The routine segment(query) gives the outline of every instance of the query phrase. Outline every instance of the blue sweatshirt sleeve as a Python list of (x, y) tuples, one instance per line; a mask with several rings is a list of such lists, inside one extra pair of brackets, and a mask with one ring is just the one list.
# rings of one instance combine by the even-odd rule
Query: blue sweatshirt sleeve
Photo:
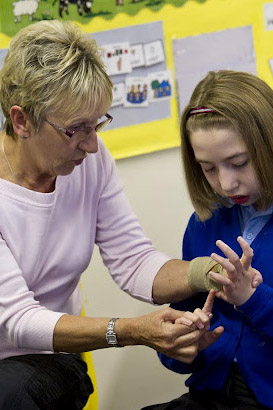
[(246, 320), (250, 321), (253, 327), (258, 330), (265, 335), (273, 339), (273, 325), (272, 321), (273, 313), (273, 289), (269, 286), (263, 283), (256, 288), (256, 290), (250, 298), (243, 305), (237, 306), (237, 309), (245, 315)]

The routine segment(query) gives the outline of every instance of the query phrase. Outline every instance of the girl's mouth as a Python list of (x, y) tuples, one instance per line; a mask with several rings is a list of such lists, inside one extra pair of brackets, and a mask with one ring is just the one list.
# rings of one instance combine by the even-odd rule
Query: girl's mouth
[(248, 202), (249, 198), (249, 196), (234, 196), (232, 197), (229, 198), (235, 203), (238, 204), (243, 204), (247, 202)]

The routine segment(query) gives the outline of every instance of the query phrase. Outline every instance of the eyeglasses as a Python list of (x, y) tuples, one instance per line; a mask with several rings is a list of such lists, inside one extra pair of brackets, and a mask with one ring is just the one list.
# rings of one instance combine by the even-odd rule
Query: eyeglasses
[(112, 122), (113, 118), (110, 114), (106, 113), (105, 115), (105, 119), (94, 126), (81, 126), (83, 125), (72, 127), (66, 128), (60, 127), (50, 121), (46, 119), (43, 121), (49, 124), (56, 129), (61, 131), (62, 132), (71, 139), (75, 134), (80, 133), (89, 134), (93, 129), (96, 133), (97, 132), (101, 130), (110, 123)]

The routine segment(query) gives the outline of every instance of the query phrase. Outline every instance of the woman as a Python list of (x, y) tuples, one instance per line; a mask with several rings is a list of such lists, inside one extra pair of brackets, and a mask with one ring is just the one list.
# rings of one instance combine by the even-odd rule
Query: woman
[[(272, 178), (273, 136), (272, 122), (273, 110), (273, 91), (264, 81), (248, 73), (224, 70), (217, 72), (211, 72), (197, 85), (181, 119), (182, 156), (188, 188), (196, 213), (190, 218), (183, 242), (183, 258), (190, 260), (199, 256), (210, 255), (226, 269), (228, 277), (221, 276), (216, 272), (209, 273), (210, 278), (224, 286), (217, 294), (213, 309), (212, 329), (220, 324), (225, 328), (222, 338), (205, 350), (199, 342), (199, 355), (188, 365), (159, 353), (162, 363), (168, 368), (179, 373), (192, 373), (186, 383), (190, 392), (171, 402), (148, 407), (147, 409), (170, 410), (182, 409), (197, 410), (246, 410), (273, 409), (273, 384), (272, 373), (273, 347), (272, 317), (273, 309), (273, 278), (272, 274), (273, 194)], [(201, 306), (207, 294), (202, 293), (170, 306), (175, 309), (193, 310)], [(246, 274), (251, 260), (263, 276), (264, 283), (256, 289), (251, 288), (250, 277)], [(228, 259), (215, 254), (218, 246)], [(243, 247), (245, 251), (240, 264), (238, 255)], [(247, 248), (251, 245), (254, 255)]]
[[(0, 75), (0, 101), (6, 121), (0, 136), (1, 157), (0, 168), (0, 330), (0, 409), (81, 409), (92, 391), (92, 385), (86, 374), (85, 364), (80, 359), (79, 352), (109, 347), (143, 344), (186, 362), (192, 361), (197, 354), (196, 343), (206, 332), (208, 345), (212, 343), (223, 333), (221, 328), (208, 332), (213, 296), (202, 311), (181, 313), (169, 308), (164, 308), (145, 316), (128, 319), (80, 317), (81, 307), (78, 284), (81, 275), (90, 262), (94, 245), (98, 245), (104, 262), (119, 287), (138, 299), (159, 304), (176, 301), (195, 293), (187, 283), (188, 262), (172, 259), (156, 250), (145, 236), (125, 197), (113, 160), (96, 132), (113, 120), (107, 112), (112, 102), (112, 84), (100, 60), (100, 52), (94, 40), (90, 40), (72, 23), (56, 21), (42, 21), (21, 30), (12, 41)], [(174, 323), (179, 317), (181, 323)]]

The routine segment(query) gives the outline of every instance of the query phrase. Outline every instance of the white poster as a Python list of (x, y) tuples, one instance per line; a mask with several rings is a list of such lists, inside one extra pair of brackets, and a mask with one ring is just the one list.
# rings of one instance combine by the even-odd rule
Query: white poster
[(149, 91), (148, 98), (150, 102), (161, 101), (165, 99), (170, 99), (173, 95), (173, 83), (172, 74), (170, 70), (167, 70), (163, 71), (150, 73), (148, 77)]
[(141, 67), (145, 65), (144, 52), (143, 45), (141, 44), (130, 45), (130, 55), (131, 67), (134, 68)]
[(113, 85), (113, 99), (111, 107), (120, 106), (118, 105), (123, 105), (124, 101), (124, 93), (125, 85), (122, 81), (121, 83), (117, 83)]
[(124, 106), (127, 107), (133, 107), (135, 108), (140, 107), (147, 107), (148, 105), (148, 86), (147, 77), (127, 77), (126, 80), (126, 96), (124, 100)]
[(151, 65), (160, 63), (165, 61), (165, 57), (162, 43), (161, 39), (156, 41), (150, 42), (144, 45), (144, 50), (146, 66), (150, 66)]
[(124, 42), (122, 43), (118, 43), (114, 44), (104, 45), (103, 46), (105, 53), (103, 57), (103, 62), (105, 63), (108, 75), (112, 76), (115, 75), (128, 73), (132, 71), (129, 48), (130, 50), (129, 42)]

